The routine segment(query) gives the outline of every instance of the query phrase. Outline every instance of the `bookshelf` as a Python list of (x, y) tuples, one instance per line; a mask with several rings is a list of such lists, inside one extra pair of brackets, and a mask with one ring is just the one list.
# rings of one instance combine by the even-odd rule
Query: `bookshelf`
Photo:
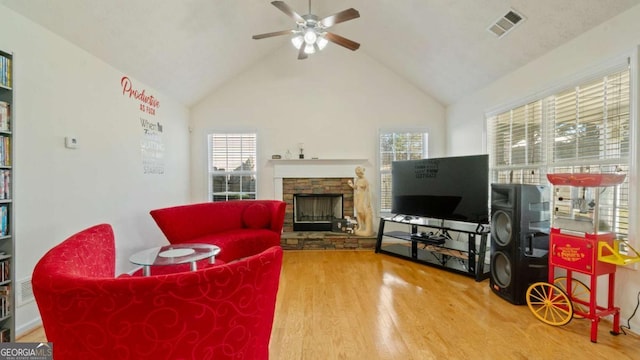
[(13, 98), (13, 54), (0, 49), (0, 342), (15, 341), (15, 321), (14, 272), (12, 267), (14, 258), (13, 209), (13, 138), (14, 119)]

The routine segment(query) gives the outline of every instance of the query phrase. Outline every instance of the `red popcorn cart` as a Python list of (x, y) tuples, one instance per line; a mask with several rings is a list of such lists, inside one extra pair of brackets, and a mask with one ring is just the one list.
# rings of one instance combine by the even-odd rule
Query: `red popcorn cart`
[[(536, 318), (550, 325), (559, 326), (567, 324), (573, 318), (585, 318), (591, 320), (591, 342), (597, 342), (597, 327), (601, 317), (613, 316), (613, 325), (610, 333), (616, 335), (620, 333), (620, 309), (614, 305), (615, 277), (617, 266), (629, 264), (640, 261), (640, 254), (625, 241), (617, 239), (614, 227), (617, 211), (611, 205), (616, 203), (617, 186), (624, 181), (625, 175), (620, 174), (564, 173), (546, 175), (553, 187), (552, 223), (549, 244), (549, 259), (548, 282), (537, 282), (528, 287), (526, 295), (527, 305)], [(606, 306), (597, 303), (598, 278), (608, 279)], [(578, 275), (589, 280), (581, 281), (573, 276)], [(563, 273), (567, 275), (556, 277), (556, 273)], [(565, 270), (556, 272), (557, 268)]]

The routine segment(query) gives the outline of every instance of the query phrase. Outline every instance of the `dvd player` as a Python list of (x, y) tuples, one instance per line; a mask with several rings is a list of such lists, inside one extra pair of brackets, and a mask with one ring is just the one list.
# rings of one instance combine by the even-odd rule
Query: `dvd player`
[(442, 235), (435, 235), (423, 233), (421, 234), (417, 233), (411, 235), (411, 239), (417, 241), (418, 241), (429, 244), (437, 245), (441, 245), (445, 243), (446, 241), (446, 237)]

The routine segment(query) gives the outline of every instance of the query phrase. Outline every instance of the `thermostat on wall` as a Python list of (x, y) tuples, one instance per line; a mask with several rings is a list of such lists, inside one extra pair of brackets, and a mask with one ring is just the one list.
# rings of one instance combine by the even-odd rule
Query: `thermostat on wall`
[(68, 136), (66, 137), (65, 138), (65, 146), (66, 148), (73, 149), (77, 148), (77, 139), (76, 137), (72, 137)]

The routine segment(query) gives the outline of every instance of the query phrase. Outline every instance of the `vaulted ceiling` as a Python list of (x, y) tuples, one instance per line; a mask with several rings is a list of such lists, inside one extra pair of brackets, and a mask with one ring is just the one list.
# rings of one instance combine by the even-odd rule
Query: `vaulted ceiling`
[[(373, 58), (445, 105), (452, 103), (632, 7), (640, 4), (639, 0), (312, 0), (310, 10), (321, 18), (348, 8), (356, 8), (360, 13), (360, 18), (336, 25), (331, 31), (362, 44), (359, 51)], [(1, 0), (0, 3), (49, 29), (115, 67), (187, 105), (193, 104), (274, 51), (287, 51), (295, 59), (297, 54), (287, 35), (254, 41), (251, 35), (294, 28), (293, 20), (265, 0)], [(500, 38), (488, 31), (489, 27), (512, 9), (525, 19), (509, 33)], [(287, 4), (302, 16), (309, 10), (309, 0), (285, 0)], [(353, 56), (351, 51), (329, 43), (346, 56)], [(313, 61), (320, 53), (301, 61)]]

